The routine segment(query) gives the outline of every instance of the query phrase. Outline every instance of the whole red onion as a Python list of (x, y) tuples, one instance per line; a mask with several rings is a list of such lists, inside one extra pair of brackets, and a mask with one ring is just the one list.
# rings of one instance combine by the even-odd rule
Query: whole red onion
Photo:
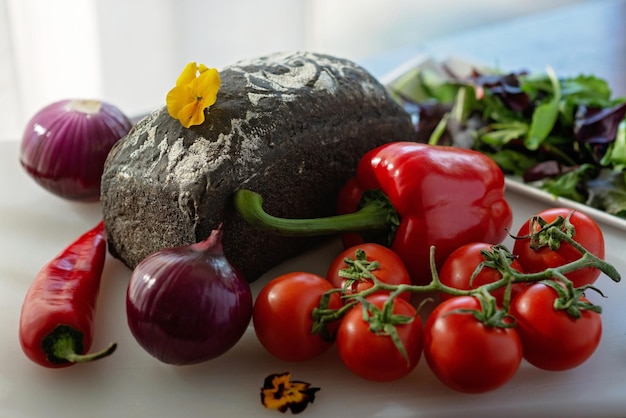
[(68, 99), (53, 103), (45, 107), (35, 114), (28, 123), (23, 134), (20, 151), (20, 161), (25, 170), (34, 178), (36, 182), (49, 191), (63, 198), (80, 201), (98, 201), (100, 197), (100, 183), (105, 161), (110, 150), (117, 141), (128, 133), (133, 124), (116, 106), (97, 100), (72, 100)]
[(206, 240), (192, 245), (162, 250), (150, 255), (137, 265), (131, 276), (127, 291), (126, 305), (128, 325), (137, 342), (150, 354), (164, 363), (179, 365), (195, 364), (215, 358), (229, 350), (242, 336), (250, 321), (252, 313), (252, 295), (249, 285), (242, 275), (225, 259), (221, 242), (222, 231), (218, 228)]

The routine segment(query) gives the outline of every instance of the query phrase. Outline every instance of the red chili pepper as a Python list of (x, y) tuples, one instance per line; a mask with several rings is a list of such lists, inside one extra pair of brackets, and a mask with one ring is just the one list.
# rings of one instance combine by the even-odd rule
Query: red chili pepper
[(96, 227), (82, 235), (42, 268), (31, 285), (25, 297), (20, 316), (19, 337), (23, 352), (34, 362), (45, 367), (56, 368), (68, 366), (78, 362), (92, 361), (109, 355), (116, 349), (116, 343), (97, 353), (85, 354), (91, 348), (94, 330), (93, 322), (96, 304), (106, 253), (106, 241), (104, 225), (101, 221)]
[[(284, 235), (311, 236), (342, 232), (345, 246), (352, 246), (364, 241), (381, 243), (388, 246), (398, 254), (405, 264), (415, 284), (425, 284), (431, 281), (430, 262), (430, 247), (435, 245), (435, 261), (439, 266), (454, 249), (471, 242), (501, 243), (512, 223), (512, 212), (504, 197), (504, 176), (499, 167), (485, 155), (472, 150), (407, 142), (394, 142), (375, 148), (364, 155), (359, 163), (355, 177), (348, 181), (338, 195), (338, 216), (308, 220), (276, 218), (262, 211), (262, 196), (243, 188), (235, 193), (235, 205), (242, 217), (252, 224)], [(346, 233), (351, 231), (363, 234)]]

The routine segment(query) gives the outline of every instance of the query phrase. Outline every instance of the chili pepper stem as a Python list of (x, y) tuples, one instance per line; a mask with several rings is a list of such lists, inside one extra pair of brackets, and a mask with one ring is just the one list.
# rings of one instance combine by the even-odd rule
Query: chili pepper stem
[(389, 208), (375, 202), (368, 202), (357, 211), (353, 213), (322, 218), (306, 219), (294, 219), (280, 218), (269, 214), (262, 209), (263, 200), (261, 195), (246, 189), (241, 189), (234, 193), (235, 207), (243, 218), (251, 225), (283, 235), (290, 236), (312, 236), (329, 235), (342, 232), (380, 231), (389, 230)]
[(117, 347), (117, 343), (111, 343), (109, 346), (102, 350), (97, 352), (86, 354), (79, 354), (73, 351), (72, 347), (70, 345), (59, 342), (59, 346), (55, 351), (55, 355), (60, 358), (62, 358), (72, 363), (79, 363), (88, 362), (100, 359), (108, 356), (114, 352)]
[(83, 333), (67, 325), (59, 325), (43, 339), (42, 342), (42, 348), (51, 363), (55, 364), (88, 362), (100, 359), (111, 354), (116, 350), (117, 344), (113, 343), (104, 349), (95, 353), (83, 354), (78, 353), (83, 350)]

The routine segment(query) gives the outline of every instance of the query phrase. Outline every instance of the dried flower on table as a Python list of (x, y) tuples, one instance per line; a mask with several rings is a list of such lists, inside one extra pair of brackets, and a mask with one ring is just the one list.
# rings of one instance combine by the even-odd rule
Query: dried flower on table
[(266, 377), (261, 392), (261, 401), (264, 406), (269, 409), (276, 409), (283, 413), (290, 409), (293, 414), (302, 412), (308, 405), (314, 401), (316, 392), (321, 389), (316, 387), (311, 387), (309, 383), (290, 380), (291, 375), (288, 371), (284, 373), (272, 374)]

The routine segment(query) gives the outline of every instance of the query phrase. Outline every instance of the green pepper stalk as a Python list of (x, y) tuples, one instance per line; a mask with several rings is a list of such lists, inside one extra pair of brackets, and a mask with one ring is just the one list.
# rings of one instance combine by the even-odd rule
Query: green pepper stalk
[(437, 249), (434, 262), (439, 266), (458, 246), (472, 242), (500, 243), (506, 236), (506, 232), (512, 222), (512, 211), (504, 197), (504, 175), (492, 160), (477, 151), (409, 142), (392, 142), (371, 150), (362, 157), (356, 169), (356, 175), (346, 183), (337, 196), (337, 216), (318, 219), (284, 219), (271, 216), (263, 211), (261, 197), (248, 190), (240, 190), (235, 193), (235, 206), (243, 218), (252, 225), (284, 235), (311, 236), (341, 233), (344, 245), (349, 247), (365, 242), (374, 242), (391, 248), (403, 261), (414, 284), (426, 284), (430, 276), (429, 247), (433, 244)]
[(263, 209), (263, 198), (259, 194), (247, 189), (239, 189), (234, 196), (234, 203), (240, 215), (251, 225), (285, 236), (312, 236), (329, 235), (344, 232), (377, 231), (392, 234), (396, 227), (397, 221), (397, 214), (388, 199), (381, 193), (372, 193), (365, 195), (360, 209), (352, 213), (323, 218), (303, 219), (293, 219), (276, 217), (267, 213)]

